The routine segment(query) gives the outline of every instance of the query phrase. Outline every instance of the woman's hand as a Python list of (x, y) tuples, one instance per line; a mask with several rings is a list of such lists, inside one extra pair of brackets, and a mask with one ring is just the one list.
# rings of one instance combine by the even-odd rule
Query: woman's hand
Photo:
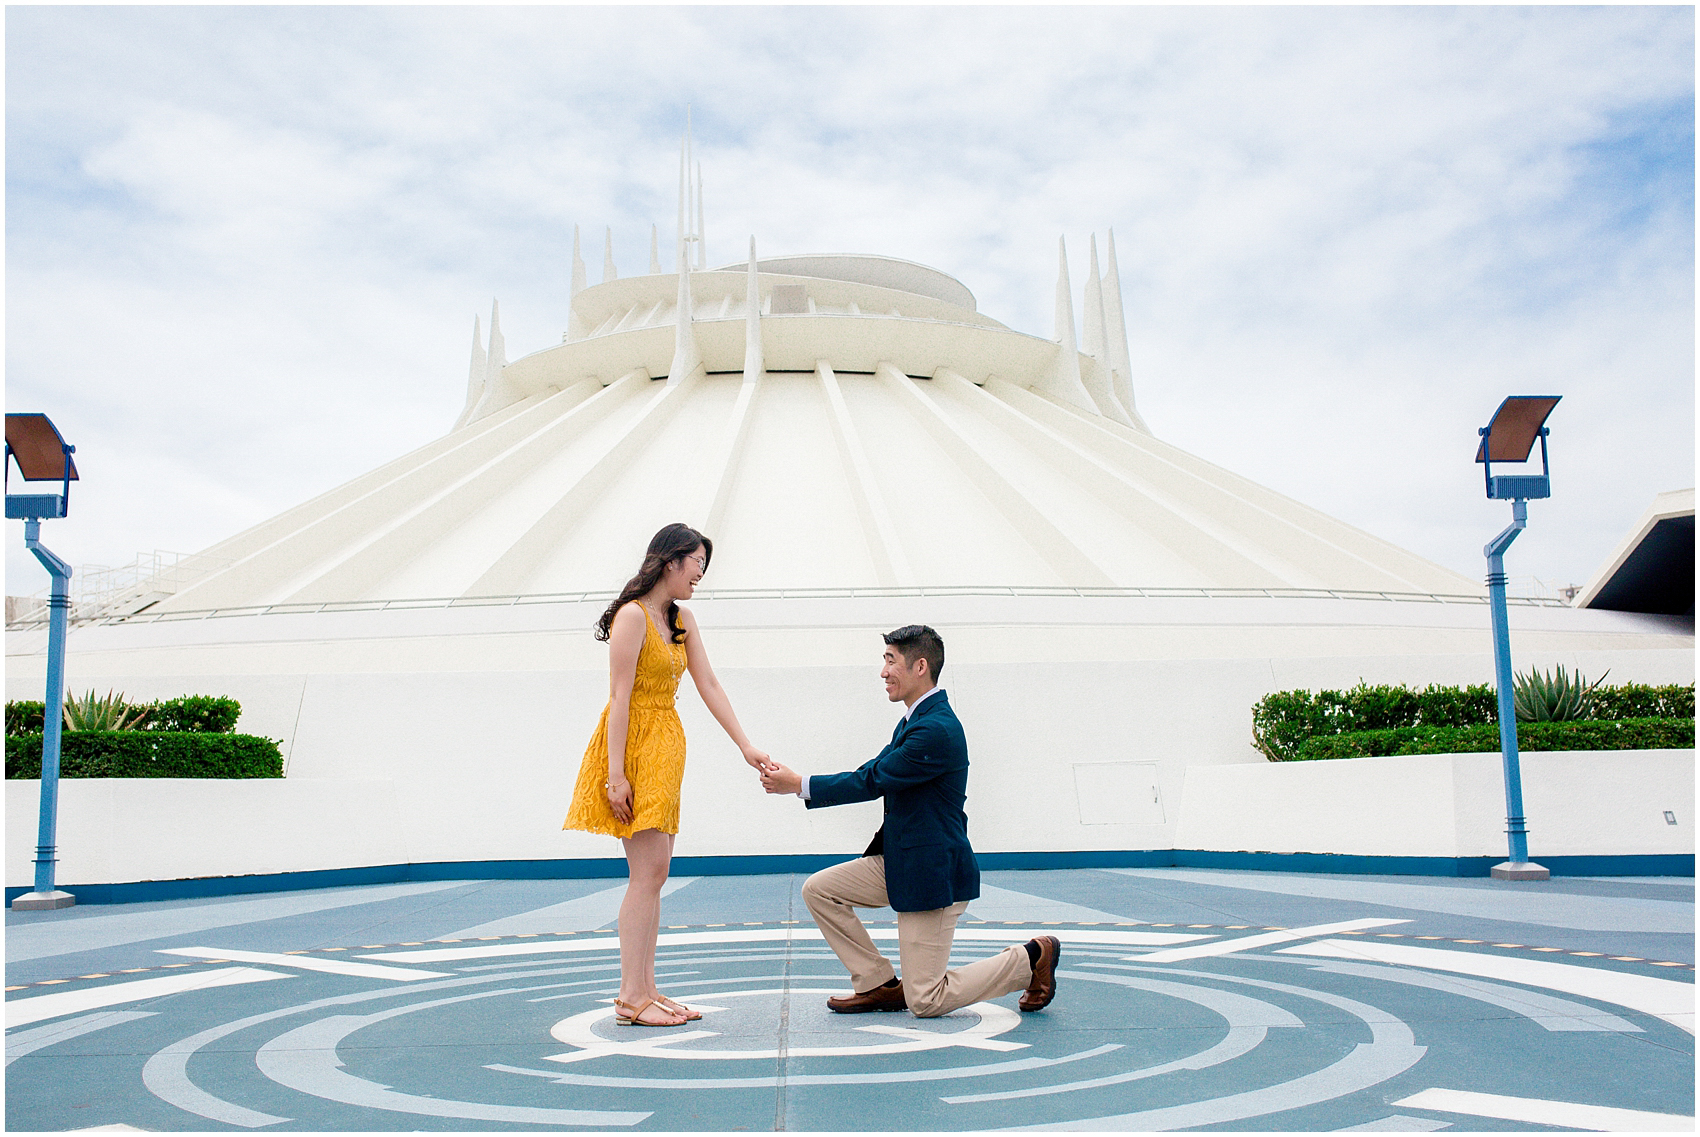
[(633, 797), (631, 784), (623, 779), (618, 781), (610, 780), (606, 785), (606, 792), (612, 810), (617, 820), (623, 824), (629, 824), (633, 817)]
[(753, 768), (760, 772), (764, 772), (773, 765), (771, 758), (767, 753), (753, 746), (749, 746), (743, 750), (744, 760)]

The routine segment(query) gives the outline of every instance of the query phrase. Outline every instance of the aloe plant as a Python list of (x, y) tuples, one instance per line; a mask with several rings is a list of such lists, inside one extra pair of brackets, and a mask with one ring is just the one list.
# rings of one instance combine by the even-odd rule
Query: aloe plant
[(1569, 721), (1586, 718), (1590, 711), (1594, 692), (1609, 674), (1609, 670), (1592, 684), (1588, 684), (1579, 671), (1573, 677), (1559, 664), (1551, 675), (1532, 669), (1527, 673), (1514, 676), (1514, 708), (1517, 721), (1526, 722)]
[(137, 728), (148, 714), (148, 707), (126, 706), (122, 695), (109, 691), (106, 697), (98, 697), (92, 689), (83, 698), (72, 696), (66, 699), (64, 707), (65, 728), (75, 731), (113, 731)]

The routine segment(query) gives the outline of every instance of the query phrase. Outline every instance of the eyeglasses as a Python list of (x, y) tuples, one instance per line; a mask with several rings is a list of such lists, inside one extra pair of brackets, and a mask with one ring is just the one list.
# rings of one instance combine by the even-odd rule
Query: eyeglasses
[(696, 554), (687, 555), (685, 559), (693, 561), (697, 564), (701, 572), (706, 573), (707, 563), (706, 557)]

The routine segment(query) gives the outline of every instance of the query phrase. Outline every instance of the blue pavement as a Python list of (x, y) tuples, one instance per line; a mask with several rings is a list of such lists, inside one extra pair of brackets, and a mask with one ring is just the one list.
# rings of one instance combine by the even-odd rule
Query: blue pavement
[[(443, 881), (7, 914), (7, 1128), (15, 1130), (730, 1130), (975, 1130), (980, 1129), (1388, 1131), (1692, 1130), (1694, 1126), (1694, 881), (1674, 878), (1563, 878), (1537, 884), (1433, 877), (1376, 877), (1167, 868), (992, 872), (959, 929), (955, 958), (967, 962), (1039, 933), (1064, 941), (1057, 1000), (1044, 1012), (1019, 1014), (1013, 995), (928, 1021), (902, 1015), (833, 1016), (823, 1001), (848, 983), (802, 906), (799, 875), (675, 878), (664, 901), (658, 970), (667, 993), (700, 1007), (704, 1019), (676, 1031), (620, 1027), (611, 1018), (619, 964), (613, 929), (624, 882), (605, 880)], [(893, 913), (864, 913), (895, 959)]]

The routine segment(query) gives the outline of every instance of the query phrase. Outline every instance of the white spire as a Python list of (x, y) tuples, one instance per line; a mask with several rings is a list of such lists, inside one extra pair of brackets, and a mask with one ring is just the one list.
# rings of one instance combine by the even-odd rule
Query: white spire
[(1049, 371), (1041, 380), (1040, 386), (1049, 393), (1081, 409), (1095, 413), (1099, 410), (1082, 382), (1074, 323), (1065, 241), (1059, 237), (1059, 264), (1055, 300), (1055, 337), (1059, 343), (1059, 351)]
[(677, 275), (677, 308), (675, 350), (668, 374), (668, 384), (679, 384), (692, 372), (703, 364), (694, 335), (690, 274), (684, 244), (680, 242)]
[(677, 283), (675, 352), (668, 373), (668, 384), (680, 383), (701, 364), (701, 358), (694, 334), (691, 290), (689, 281), (690, 263), (688, 256), (688, 209), (689, 131), (681, 141), (678, 210), (678, 234), (676, 258)]
[(658, 227), (652, 223), (652, 229), (650, 251), (650, 274), (659, 274), (663, 271), (658, 250)]
[(573, 302), (586, 286), (586, 268), (582, 258), (579, 227), (575, 224), (574, 229), (568, 321), (566, 340), (573, 341), (584, 338), (588, 330), (578, 313)]
[(574, 297), (587, 286), (586, 269), (581, 253), (581, 248), (579, 226), (575, 224), (574, 229), (570, 296)]
[(1104, 416), (1130, 426), (1134, 423), (1115, 395), (1113, 377), (1106, 346), (1106, 322), (1095, 235), (1091, 237), (1089, 267), (1085, 286), (1083, 320), (1083, 347), (1092, 364), (1081, 369), (1083, 382), (1097, 407)]
[(703, 239), (703, 210), (700, 164), (693, 161), (694, 144), (690, 123), (690, 108), (687, 106), (687, 128), (681, 140), (681, 157), (677, 230), (681, 247), (685, 251), (687, 268), (691, 270), (704, 270), (707, 264), (705, 243)]
[(744, 376), (746, 383), (759, 379), (765, 370), (765, 364), (760, 325), (760, 298), (755, 241), (752, 234), (747, 275), (746, 302), (746, 341), (744, 367)]
[(482, 340), (480, 319), (475, 313), (469, 376), (469, 388), (476, 386), (481, 389), (486, 379), (487, 355)]
[(697, 162), (695, 169), (695, 189), (696, 223), (695, 232), (697, 244), (697, 269), (706, 269), (707, 265), (705, 232), (703, 217), (703, 198), (701, 164)]
[(1102, 364), (1109, 365), (1105, 349), (1105, 318), (1095, 234), (1090, 239), (1089, 271), (1086, 280), (1084, 297), (1082, 351)]
[(489, 349), (486, 362), (486, 385), (496, 380), (502, 370), (508, 363), (505, 354), (505, 343), (499, 325), (499, 303), (493, 298)]
[(605, 247), (602, 282), (607, 283), (618, 278), (617, 270), (613, 259), (611, 227), (605, 227)]
[(687, 164), (688, 134), (681, 137), (681, 143), (677, 213), (677, 263), (681, 266), (688, 266), (684, 256), (689, 242), (687, 203), (688, 187), (688, 168)]
[(465, 404), (461, 413), (451, 429), (457, 429), (465, 424), (478, 404), (486, 385), (487, 357), (482, 341), (480, 319), (475, 313), (467, 391)]
[(1105, 331), (1115, 394), (1137, 427), (1148, 430), (1136, 407), (1133, 387), (1131, 381), (1131, 364), (1113, 229), (1108, 230), (1107, 251), (1107, 268), (1104, 278), (1104, 307), (1106, 322)]

